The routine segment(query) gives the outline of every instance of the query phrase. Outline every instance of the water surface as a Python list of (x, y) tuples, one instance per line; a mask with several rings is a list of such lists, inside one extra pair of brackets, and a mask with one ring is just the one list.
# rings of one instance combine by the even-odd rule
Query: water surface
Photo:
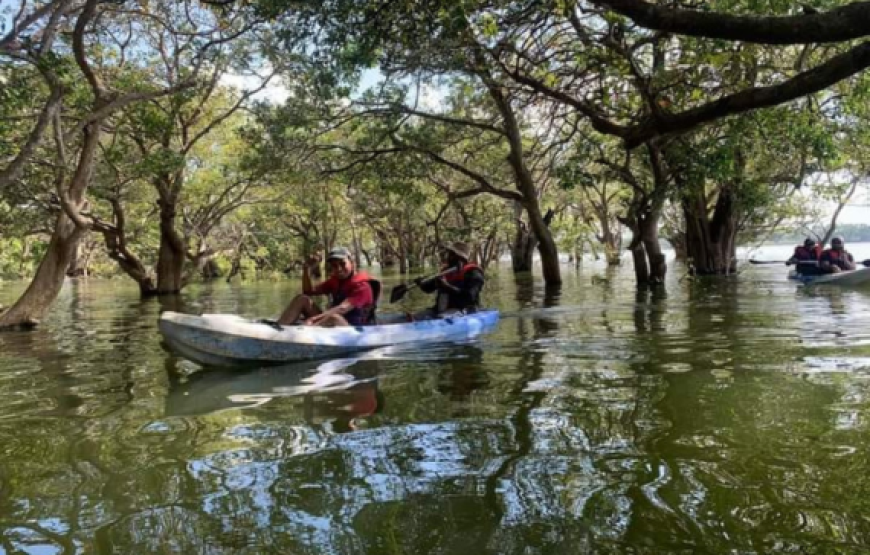
[[(507, 315), (494, 333), (476, 342), (414, 350), (382, 350), (357, 358), (245, 371), (203, 370), (162, 350), (155, 322), (161, 309), (265, 315), (277, 313), (299, 285), (293, 281), (194, 286), (176, 301), (140, 301), (135, 287), (123, 280), (70, 282), (45, 325), (35, 332), (0, 335), (0, 553), (518, 553), (668, 553), (865, 552), (870, 544), (868, 397), (870, 390), (870, 289), (803, 288), (785, 281), (783, 266), (757, 266), (723, 280), (689, 280), (675, 267), (663, 292), (636, 292), (630, 266), (614, 272), (589, 262), (577, 272), (565, 265), (566, 283), (560, 294), (547, 294), (539, 281), (517, 280), (505, 268), (490, 277), (485, 299)], [(0, 303), (9, 304), (21, 290), (19, 284), (2, 284)], [(415, 293), (408, 308), (428, 302)]]

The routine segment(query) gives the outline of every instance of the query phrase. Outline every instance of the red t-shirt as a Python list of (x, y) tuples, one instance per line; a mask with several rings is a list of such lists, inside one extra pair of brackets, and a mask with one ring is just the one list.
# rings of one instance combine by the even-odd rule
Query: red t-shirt
[[(374, 304), (373, 293), (370, 284), (366, 281), (361, 281), (346, 285), (347, 299), (354, 308), (363, 308)], [(332, 277), (316, 286), (312, 292), (315, 295), (331, 295), (338, 291), (339, 287), (340, 281), (337, 277)]]

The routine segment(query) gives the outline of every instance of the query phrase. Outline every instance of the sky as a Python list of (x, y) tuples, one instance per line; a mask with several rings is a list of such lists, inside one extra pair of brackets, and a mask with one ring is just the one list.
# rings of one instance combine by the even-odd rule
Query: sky
[(846, 206), (840, 216), (837, 222), (844, 224), (863, 224), (870, 225), (870, 205), (866, 204), (858, 206)]

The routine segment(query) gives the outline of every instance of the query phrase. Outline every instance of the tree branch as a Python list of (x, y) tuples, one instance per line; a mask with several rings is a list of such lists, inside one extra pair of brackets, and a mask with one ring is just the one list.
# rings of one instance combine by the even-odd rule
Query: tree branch
[(870, 2), (856, 2), (817, 14), (766, 17), (746, 15), (734, 15), (689, 9), (676, 9), (652, 4), (642, 0), (589, 0), (593, 4), (607, 8), (631, 19), (640, 26), (650, 29), (690, 36), (779, 45), (842, 42), (870, 35)]
[(685, 132), (701, 124), (732, 115), (760, 108), (778, 105), (824, 89), (865, 69), (870, 66), (870, 42), (865, 42), (843, 53), (812, 69), (776, 85), (751, 88), (724, 97), (693, 109), (676, 114), (662, 114), (657, 117), (649, 117), (643, 122), (619, 134), (624, 140), (627, 148), (634, 148), (656, 136)]

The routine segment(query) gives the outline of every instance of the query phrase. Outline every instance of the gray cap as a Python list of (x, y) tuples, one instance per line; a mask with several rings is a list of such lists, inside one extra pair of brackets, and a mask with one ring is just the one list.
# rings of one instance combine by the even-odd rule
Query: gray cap
[(334, 259), (350, 260), (352, 256), (350, 250), (344, 247), (334, 247), (328, 254), (326, 260), (328, 261)]

